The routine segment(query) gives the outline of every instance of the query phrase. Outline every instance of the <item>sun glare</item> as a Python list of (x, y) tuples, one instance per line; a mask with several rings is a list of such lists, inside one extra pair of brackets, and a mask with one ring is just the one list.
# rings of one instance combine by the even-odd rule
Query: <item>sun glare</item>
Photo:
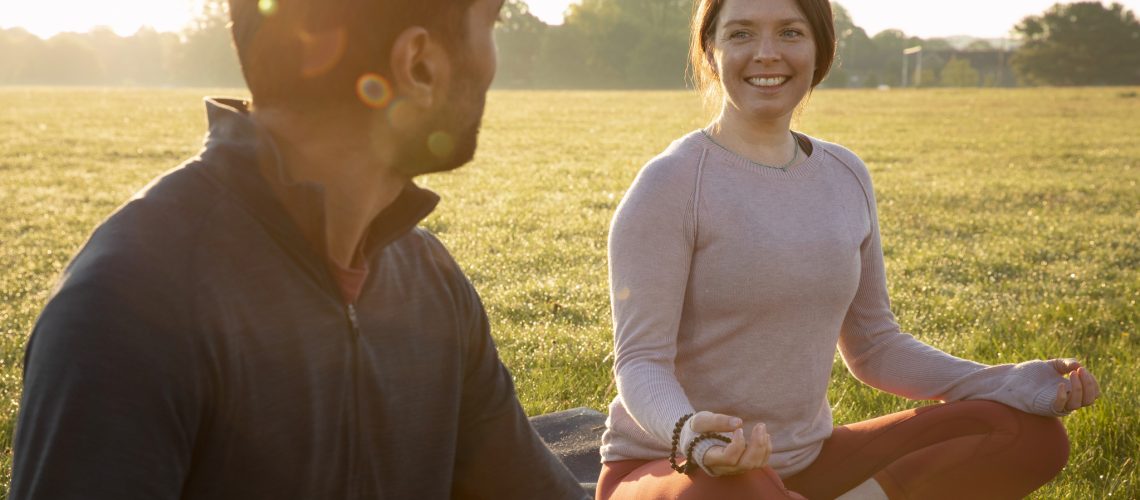
[(530, 12), (543, 21), (549, 24), (561, 24), (563, 20), (563, 15), (571, 3), (580, 3), (580, 0), (527, 0)]
[[(121, 36), (130, 36), (146, 25), (159, 31), (180, 32), (186, 27), (200, 8), (202, 0), (116, 0), (99, 2), (88, 0), (2, 0), (0, 4), (0, 28), (22, 28), (40, 37), (47, 38), (62, 32), (87, 32), (96, 27), (108, 27)], [(545, 22), (552, 24), (560, 24), (564, 13), (570, 4), (581, 0), (528, 0), (531, 12)], [(264, 11), (276, 10), (276, 0), (259, 0), (259, 7)]]
[(101, 2), (86, 0), (7, 0), (0, 3), (0, 26), (6, 28), (21, 27), (38, 36), (49, 37), (61, 32), (87, 32), (98, 26), (106, 26), (124, 37), (133, 34), (142, 26), (150, 26), (159, 31), (181, 31), (193, 17), (195, 1), (191, 0), (116, 0), (109, 2)]

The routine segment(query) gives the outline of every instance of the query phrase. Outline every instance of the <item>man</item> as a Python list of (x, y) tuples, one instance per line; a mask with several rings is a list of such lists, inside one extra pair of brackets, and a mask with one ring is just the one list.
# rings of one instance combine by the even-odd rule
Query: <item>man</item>
[(201, 155), (157, 180), (103, 223), (67, 269), (32, 333), (26, 356), (24, 391), (16, 433), (11, 497), (15, 499), (304, 498), (583, 498), (583, 491), (532, 430), (515, 397), (511, 379), (498, 358), (479, 297), (441, 243), (415, 225), (432, 211), (439, 198), (410, 182), (415, 175), (459, 167), (473, 156), (485, 95), (496, 68), (492, 31), (503, 0), (231, 0), (234, 38), (254, 103), (208, 99), (209, 133)]

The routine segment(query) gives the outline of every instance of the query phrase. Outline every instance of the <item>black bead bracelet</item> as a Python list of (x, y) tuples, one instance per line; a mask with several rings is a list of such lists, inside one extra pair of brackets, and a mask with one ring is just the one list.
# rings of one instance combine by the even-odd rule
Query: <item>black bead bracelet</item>
[(696, 468), (696, 463), (692, 455), (697, 443), (710, 439), (717, 440), (726, 443), (730, 443), (731, 439), (717, 433), (711, 432), (706, 432), (698, 435), (687, 446), (684, 454), (686, 461), (684, 465), (678, 465), (676, 459), (678, 448), (680, 444), (680, 435), (685, 424), (694, 414), (686, 414), (681, 417), (675, 425), (672, 438), (672, 447), (669, 459), (669, 462), (672, 469), (679, 473), (687, 474)]
[(672, 447), (669, 460), (672, 469), (680, 473), (687, 473), (689, 466), (687, 462), (684, 467), (680, 466), (676, 463), (676, 457), (678, 450), (681, 432), (686, 421), (694, 415), (690, 413), (679, 418), (675, 425), (672, 437)]

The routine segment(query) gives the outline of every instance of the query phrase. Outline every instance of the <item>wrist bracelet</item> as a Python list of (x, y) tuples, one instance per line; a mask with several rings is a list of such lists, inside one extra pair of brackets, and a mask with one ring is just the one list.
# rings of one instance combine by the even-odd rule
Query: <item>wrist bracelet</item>
[(683, 468), (685, 470), (680, 470), (677, 472), (689, 473), (698, 466), (692, 454), (697, 443), (701, 441), (710, 439), (720, 441), (724, 443), (731, 443), (731, 439), (718, 433), (710, 432), (706, 432), (699, 435), (691, 441), (687, 447), (685, 455), (686, 459), (686, 462)]
[(694, 414), (690, 413), (679, 418), (674, 427), (672, 438), (672, 446), (669, 461), (672, 469), (680, 473), (686, 473), (690, 464), (686, 463), (684, 467), (677, 465), (676, 460), (681, 433), (684, 425)]

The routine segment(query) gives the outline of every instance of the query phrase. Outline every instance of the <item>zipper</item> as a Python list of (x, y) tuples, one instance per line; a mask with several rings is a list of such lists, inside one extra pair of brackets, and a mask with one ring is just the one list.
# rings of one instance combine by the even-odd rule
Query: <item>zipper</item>
[[(344, 306), (350, 329), (351, 343), (351, 359), (350, 363), (352, 387), (351, 414), (351, 427), (355, 436), (359, 437), (361, 433), (359, 399), (359, 352), (360, 324), (356, 308), (353, 303), (349, 303)], [(359, 498), (361, 494), (359, 481), (363, 478), (361, 459), (359, 455), (360, 451), (356, 449), (358, 442), (355, 438), (349, 443), (348, 472), (348, 481), (346, 493), (349, 498)]]
[(359, 322), (356, 310), (354, 304), (347, 304), (346, 311), (350, 326), (352, 335), (354, 342), (360, 337), (360, 331)]

